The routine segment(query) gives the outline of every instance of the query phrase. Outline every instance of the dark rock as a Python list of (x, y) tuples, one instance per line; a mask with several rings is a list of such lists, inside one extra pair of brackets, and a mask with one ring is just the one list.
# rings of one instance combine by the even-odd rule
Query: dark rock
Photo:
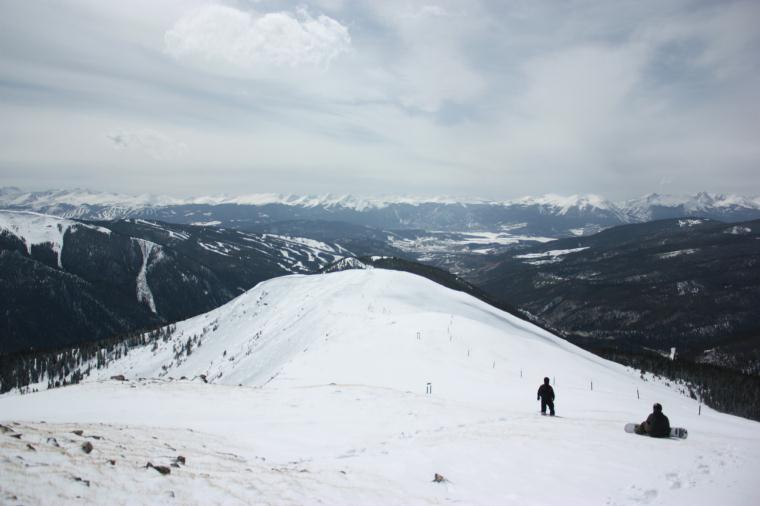
[(4, 433), (13, 432), (15, 431), (9, 427), (0, 424), (0, 433)]
[(124, 381), (126, 381), (126, 379), (124, 375), (120, 374), (119, 375), (115, 375), (110, 377), (111, 380)]
[(82, 444), (82, 449), (85, 453), (90, 454), (93, 449), (93, 444), (88, 441), (87, 441)]
[(60, 447), (60, 445), (55, 438), (51, 437), (48, 437), (47, 439), (47, 443), (55, 447)]
[(204, 374), (201, 374), (200, 376), (201, 380), (205, 383), (208, 383), (207, 378), (208, 377)]
[(35, 451), (36, 453), (36, 450), (34, 446), (33, 446), (29, 443), (27, 443), (26, 447), (32, 451)]
[(83, 435), (83, 430), (75, 430), (71, 432), (76, 435), (81, 436)]
[(104, 439), (100, 436), (96, 435), (88, 435), (87, 438), (91, 438), (97, 440), (99, 440)]
[(185, 457), (180, 455), (176, 457), (175, 462), (179, 464), (185, 465), (186, 463), (186, 459)]
[(116, 465), (116, 461), (114, 459), (110, 459), (107, 461), (110, 465), (114, 466)]
[(83, 479), (80, 477), (75, 476), (74, 478), (73, 476), (74, 481), (80, 482), (87, 486), (88, 488), (90, 485), (90, 481), (88, 480)]
[(13, 434), (9, 437), (18, 438), (16, 439), (21, 439), (22, 435), (20, 434)]
[(171, 471), (169, 467), (160, 465), (158, 466), (153, 465), (152, 463), (148, 462), (145, 467), (148, 468), (152, 468), (159, 472), (160, 474), (165, 475), (169, 475)]
[(441, 475), (437, 473), (435, 473), (433, 481), (437, 483), (445, 482), (447, 481), (446, 478)]

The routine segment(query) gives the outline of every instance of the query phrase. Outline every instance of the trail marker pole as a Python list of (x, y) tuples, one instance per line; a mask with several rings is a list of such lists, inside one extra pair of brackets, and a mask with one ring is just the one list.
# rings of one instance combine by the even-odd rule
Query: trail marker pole
[(431, 395), (432, 393), (432, 386), (431, 382), (427, 382), (426, 387), (426, 395)]
[(591, 380), (590, 383), (590, 390), (593, 391), (593, 380)]
[(495, 359), (493, 362), (493, 367), (495, 370)]
[(639, 389), (637, 387), (636, 391), (637, 395), (637, 399), (640, 399)]
[(419, 330), (416, 335), (417, 336), (417, 340), (421, 340), (421, 333)]

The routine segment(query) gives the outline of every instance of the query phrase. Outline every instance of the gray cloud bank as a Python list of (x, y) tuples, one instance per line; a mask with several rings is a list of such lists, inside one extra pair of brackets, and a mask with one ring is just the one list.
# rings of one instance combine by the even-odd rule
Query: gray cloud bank
[(31, 188), (88, 186), (117, 191), (183, 195), (222, 192), (467, 194), (499, 199), (539, 193), (600, 193), (620, 200), (652, 191), (688, 193), (704, 190), (750, 194), (760, 193), (760, 145), (756, 118), (760, 117), (760, 4), (752, 1), (591, 2), (455, 1), (420, 2), (323, 0), (310, 2), (169, 0), (165, 1), (102, 2), (94, 0), (25, 2), (20, 0), (0, 3), (0, 183)]

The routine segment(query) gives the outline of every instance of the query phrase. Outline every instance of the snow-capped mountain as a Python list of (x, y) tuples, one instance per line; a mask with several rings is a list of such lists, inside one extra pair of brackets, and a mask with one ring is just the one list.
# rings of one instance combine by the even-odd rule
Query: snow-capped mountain
[(118, 335), (135, 330), (153, 327), (204, 312), (220, 305), (263, 280), (289, 273), (314, 272), (350, 254), (339, 246), (310, 239), (272, 234), (256, 234), (218, 228), (168, 224), (142, 220), (83, 222), (29, 212), (0, 211), (0, 296), (3, 310), (0, 316), (0, 353), (53, 347)]
[(652, 220), (694, 216), (732, 222), (749, 220), (758, 218), (757, 212), (760, 208), (760, 197), (746, 197), (734, 195), (713, 194), (703, 192), (687, 197), (677, 197), (652, 193), (637, 199), (627, 201), (621, 207), (630, 222), (643, 222)]
[(65, 217), (89, 219), (148, 218), (187, 224), (202, 222), (243, 229), (290, 220), (321, 220), (340, 221), (387, 230), (420, 229), (431, 231), (489, 231), (518, 230), (525, 236), (559, 237), (589, 234), (611, 226), (654, 219), (692, 216), (729, 221), (741, 221), (760, 218), (760, 197), (744, 197), (701, 193), (693, 196), (679, 197), (652, 194), (632, 201), (616, 203), (595, 195), (574, 195), (568, 197), (550, 194), (504, 201), (440, 197), (431, 198), (399, 197), (311, 196), (257, 194), (242, 196), (208, 196), (182, 199), (162, 196), (130, 196), (94, 192), (86, 190), (26, 192), (13, 188), (5, 188), (0, 194), (0, 207), (41, 212)]
[[(129, 348), (100, 349), (89, 362), (85, 353), (72, 354), (84, 379), (81, 384), (32, 394), (0, 396), (0, 491), (5, 502), (69, 504), (107, 500), (114, 503), (251, 504), (536, 504), (547, 505), (592, 504), (750, 505), (757, 498), (753, 475), (760, 464), (760, 424), (715, 412), (687, 396), (688, 386), (669, 384), (590, 354), (538, 328), (468, 296), (407, 273), (372, 268), (312, 276), (294, 275), (267, 281), (217, 309), (154, 334)], [(624, 423), (644, 419), (654, 402), (661, 402), (673, 425), (689, 428), (688, 440), (656, 440), (622, 432)], [(544, 376), (550, 376), (556, 392), (557, 418), (539, 416), (535, 393)]]

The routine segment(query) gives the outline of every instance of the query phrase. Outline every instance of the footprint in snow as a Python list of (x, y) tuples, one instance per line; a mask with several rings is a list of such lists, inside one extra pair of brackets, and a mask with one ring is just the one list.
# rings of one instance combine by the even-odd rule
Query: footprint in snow
[(632, 486), (631, 489), (633, 494), (628, 497), (632, 500), (637, 503), (646, 504), (650, 503), (656, 499), (658, 495), (658, 491), (655, 489), (650, 489), (644, 490), (636, 486)]
[(671, 490), (680, 489), (682, 486), (682, 482), (678, 474), (676, 473), (668, 473), (667, 475), (666, 473), (666, 478), (670, 484), (670, 488)]

